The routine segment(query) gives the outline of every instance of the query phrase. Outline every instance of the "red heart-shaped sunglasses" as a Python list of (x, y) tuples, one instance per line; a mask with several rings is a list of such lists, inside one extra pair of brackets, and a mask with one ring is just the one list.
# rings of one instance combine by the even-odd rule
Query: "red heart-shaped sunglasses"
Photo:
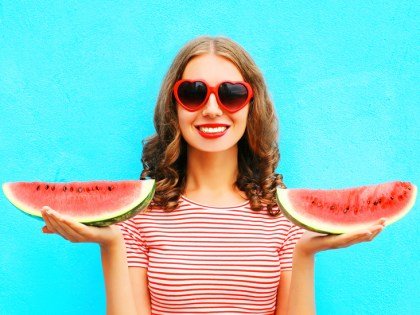
[(176, 101), (184, 108), (189, 111), (196, 111), (203, 107), (206, 104), (211, 93), (214, 93), (219, 106), (225, 110), (231, 113), (238, 111), (248, 104), (254, 95), (251, 86), (246, 82), (231, 82), (227, 81), (218, 83), (216, 86), (210, 86), (205, 80), (189, 80), (183, 79), (176, 82), (173, 90)]

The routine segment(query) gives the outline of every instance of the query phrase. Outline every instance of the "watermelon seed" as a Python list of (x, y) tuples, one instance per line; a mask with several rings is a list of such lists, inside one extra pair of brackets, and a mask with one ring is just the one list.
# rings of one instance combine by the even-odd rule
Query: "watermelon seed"
[(40, 189), (40, 185), (38, 185), (36, 189), (38, 192)]
[(55, 190), (55, 186), (52, 186), (51, 189), (53, 192)]
[(335, 206), (333, 204), (330, 208), (330, 210), (334, 210), (335, 208)]
[(409, 190), (411, 190), (411, 188), (409, 187), (406, 188)]
[(378, 203), (376, 200), (373, 204), (376, 206)]
[(46, 185), (45, 188), (47, 191), (49, 187), (49, 185)]
[(67, 187), (65, 185), (63, 188), (63, 191), (66, 191), (67, 189)]
[(73, 192), (73, 187), (70, 187), (70, 192)]
[(392, 196), (389, 198), (392, 200), (394, 200), (394, 197)]
[(79, 187), (78, 190), (78, 191), (80, 194), (83, 190), (83, 188)]
[(100, 191), (99, 190), (99, 187), (97, 186), (96, 185), (96, 190)]
[(349, 207), (346, 207), (344, 211), (344, 213), (347, 213), (349, 209)]
[(315, 204), (315, 201), (313, 199), (312, 204)]
[(111, 191), (113, 191), (111, 190), (115, 187), (113, 186), (108, 186), (108, 190)]
[(88, 186), (86, 189), (87, 192), (90, 192), (90, 188)]

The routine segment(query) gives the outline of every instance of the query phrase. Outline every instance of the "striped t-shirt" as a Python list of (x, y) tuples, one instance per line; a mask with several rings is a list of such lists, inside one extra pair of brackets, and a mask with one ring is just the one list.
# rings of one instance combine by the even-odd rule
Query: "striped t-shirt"
[(201, 314), (246, 314), (261, 315), (274, 314), (277, 292), (281, 271), (291, 270), (293, 249), (302, 232), (282, 215), (275, 217), (269, 216), (265, 211), (259, 212), (251, 210), (249, 202), (233, 207), (216, 207), (200, 205), (182, 196), (179, 207), (171, 212), (155, 209), (140, 214), (120, 224), (125, 240), (129, 267), (147, 268), (148, 281), (153, 315), (163, 315), (180, 314), (184, 315)]

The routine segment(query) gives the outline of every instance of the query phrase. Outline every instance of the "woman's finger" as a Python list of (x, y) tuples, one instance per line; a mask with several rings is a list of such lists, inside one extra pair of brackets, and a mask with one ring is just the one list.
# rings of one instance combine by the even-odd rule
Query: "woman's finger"
[(65, 224), (61, 221), (63, 221), (60, 217), (60, 215), (55, 211), (49, 208), (45, 209), (44, 217), (47, 219), (48, 223), (47, 228), (54, 231), (63, 237), (64, 239), (72, 241), (76, 241), (78, 240), (78, 236), (71, 232), (66, 229)]
[(49, 230), (47, 226), (43, 226), (42, 228), (42, 232), (46, 234), (52, 234), (53, 232)]
[(51, 211), (51, 208), (44, 206), (41, 210), (41, 214), (43, 218), (47, 228), (50, 232), (51, 233), (56, 233), (56, 231), (51, 223), (49, 216), (49, 212)]
[(64, 238), (64, 239), (68, 240), (68, 236), (67, 234), (62, 228), (56, 218), (51, 212), (49, 215), (49, 221), (53, 228), (56, 232), (58, 234)]
[(371, 227), (365, 232), (360, 235), (360, 237), (357, 237), (349, 241), (346, 245), (346, 247), (358, 243), (371, 241), (382, 231), (384, 226), (382, 224), (380, 225), (375, 225)]
[(51, 221), (54, 225), (54, 226), (63, 237), (70, 241), (75, 242), (79, 242), (83, 240), (84, 239), (83, 235), (79, 234), (78, 232), (73, 230), (69, 224), (68, 224), (70, 220), (66, 218), (58, 213), (52, 210), (51, 215)]

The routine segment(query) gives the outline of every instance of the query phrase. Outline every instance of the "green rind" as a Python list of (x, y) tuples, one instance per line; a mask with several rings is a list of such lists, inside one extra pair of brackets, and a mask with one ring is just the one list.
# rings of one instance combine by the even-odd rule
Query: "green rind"
[[(86, 225), (102, 227), (121, 222), (128, 219), (132, 217), (147, 207), (153, 198), (156, 184), (154, 180), (148, 180), (153, 182), (153, 183), (149, 192), (143, 199), (139, 200), (139, 203), (132, 208), (127, 209), (123, 209), (119, 214), (112, 214), (105, 217), (99, 218), (99, 217), (79, 219), (76, 218), (77, 221)], [(43, 221), (40, 211), (33, 211), (23, 208), (15, 199), (10, 191), (7, 187), (7, 183), (3, 183), (2, 188), (3, 192), (10, 203), (23, 212), (24, 214), (36, 219)]]
[[(280, 209), (286, 218), (293, 223), (307, 230), (308, 230), (319, 233), (326, 234), (334, 234), (339, 235), (337, 234), (341, 234), (344, 232), (333, 232), (320, 229), (311, 226), (297, 219), (289, 213), (289, 211), (283, 205), (279, 197), (279, 196), (278, 192), (276, 195), (277, 203)], [(278, 191), (281, 188), (277, 188)]]
[(118, 216), (111, 218), (103, 220), (85, 222), (81, 222), (86, 225), (93, 226), (103, 227), (118, 223), (127, 220), (131, 218), (137, 214), (148, 206), (152, 200), (154, 196), (156, 186), (153, 183), (153, 187), (147, 196), (142, 202), (132, 209)]
[[(284, 194), (280, 191), (287, 191), (287, 189), (277, 188), (276, 198), (278, 206), (286, 218), (295, 224), (307, 230), (313, 231), (318, 233), (327, 234), (331, 234), (336, 235), (351, 232), (355, 230), (365, 228), (371, 224), (361, 224), (356, 227), (349, 227), (351, 228), (342, 227), (336, 228), (338, 227), (329, 226), (322, 228), (316, 227), (316, 223), (307, 218), (302, 217), (298, 220), (297, 215), (292, 215), (293, 209), (287, 209), (283, 202), (281, 196)], [(410, 201), (406, 207), (402, 208), (398, 214), (386, 219), (385, 225), (389, 225), (394, 223), (403, 218), (411, 209), (414, 205), (416, 199), (417, 193), (417, 189), (416, 185), (412, 185), (413, 191)]]

